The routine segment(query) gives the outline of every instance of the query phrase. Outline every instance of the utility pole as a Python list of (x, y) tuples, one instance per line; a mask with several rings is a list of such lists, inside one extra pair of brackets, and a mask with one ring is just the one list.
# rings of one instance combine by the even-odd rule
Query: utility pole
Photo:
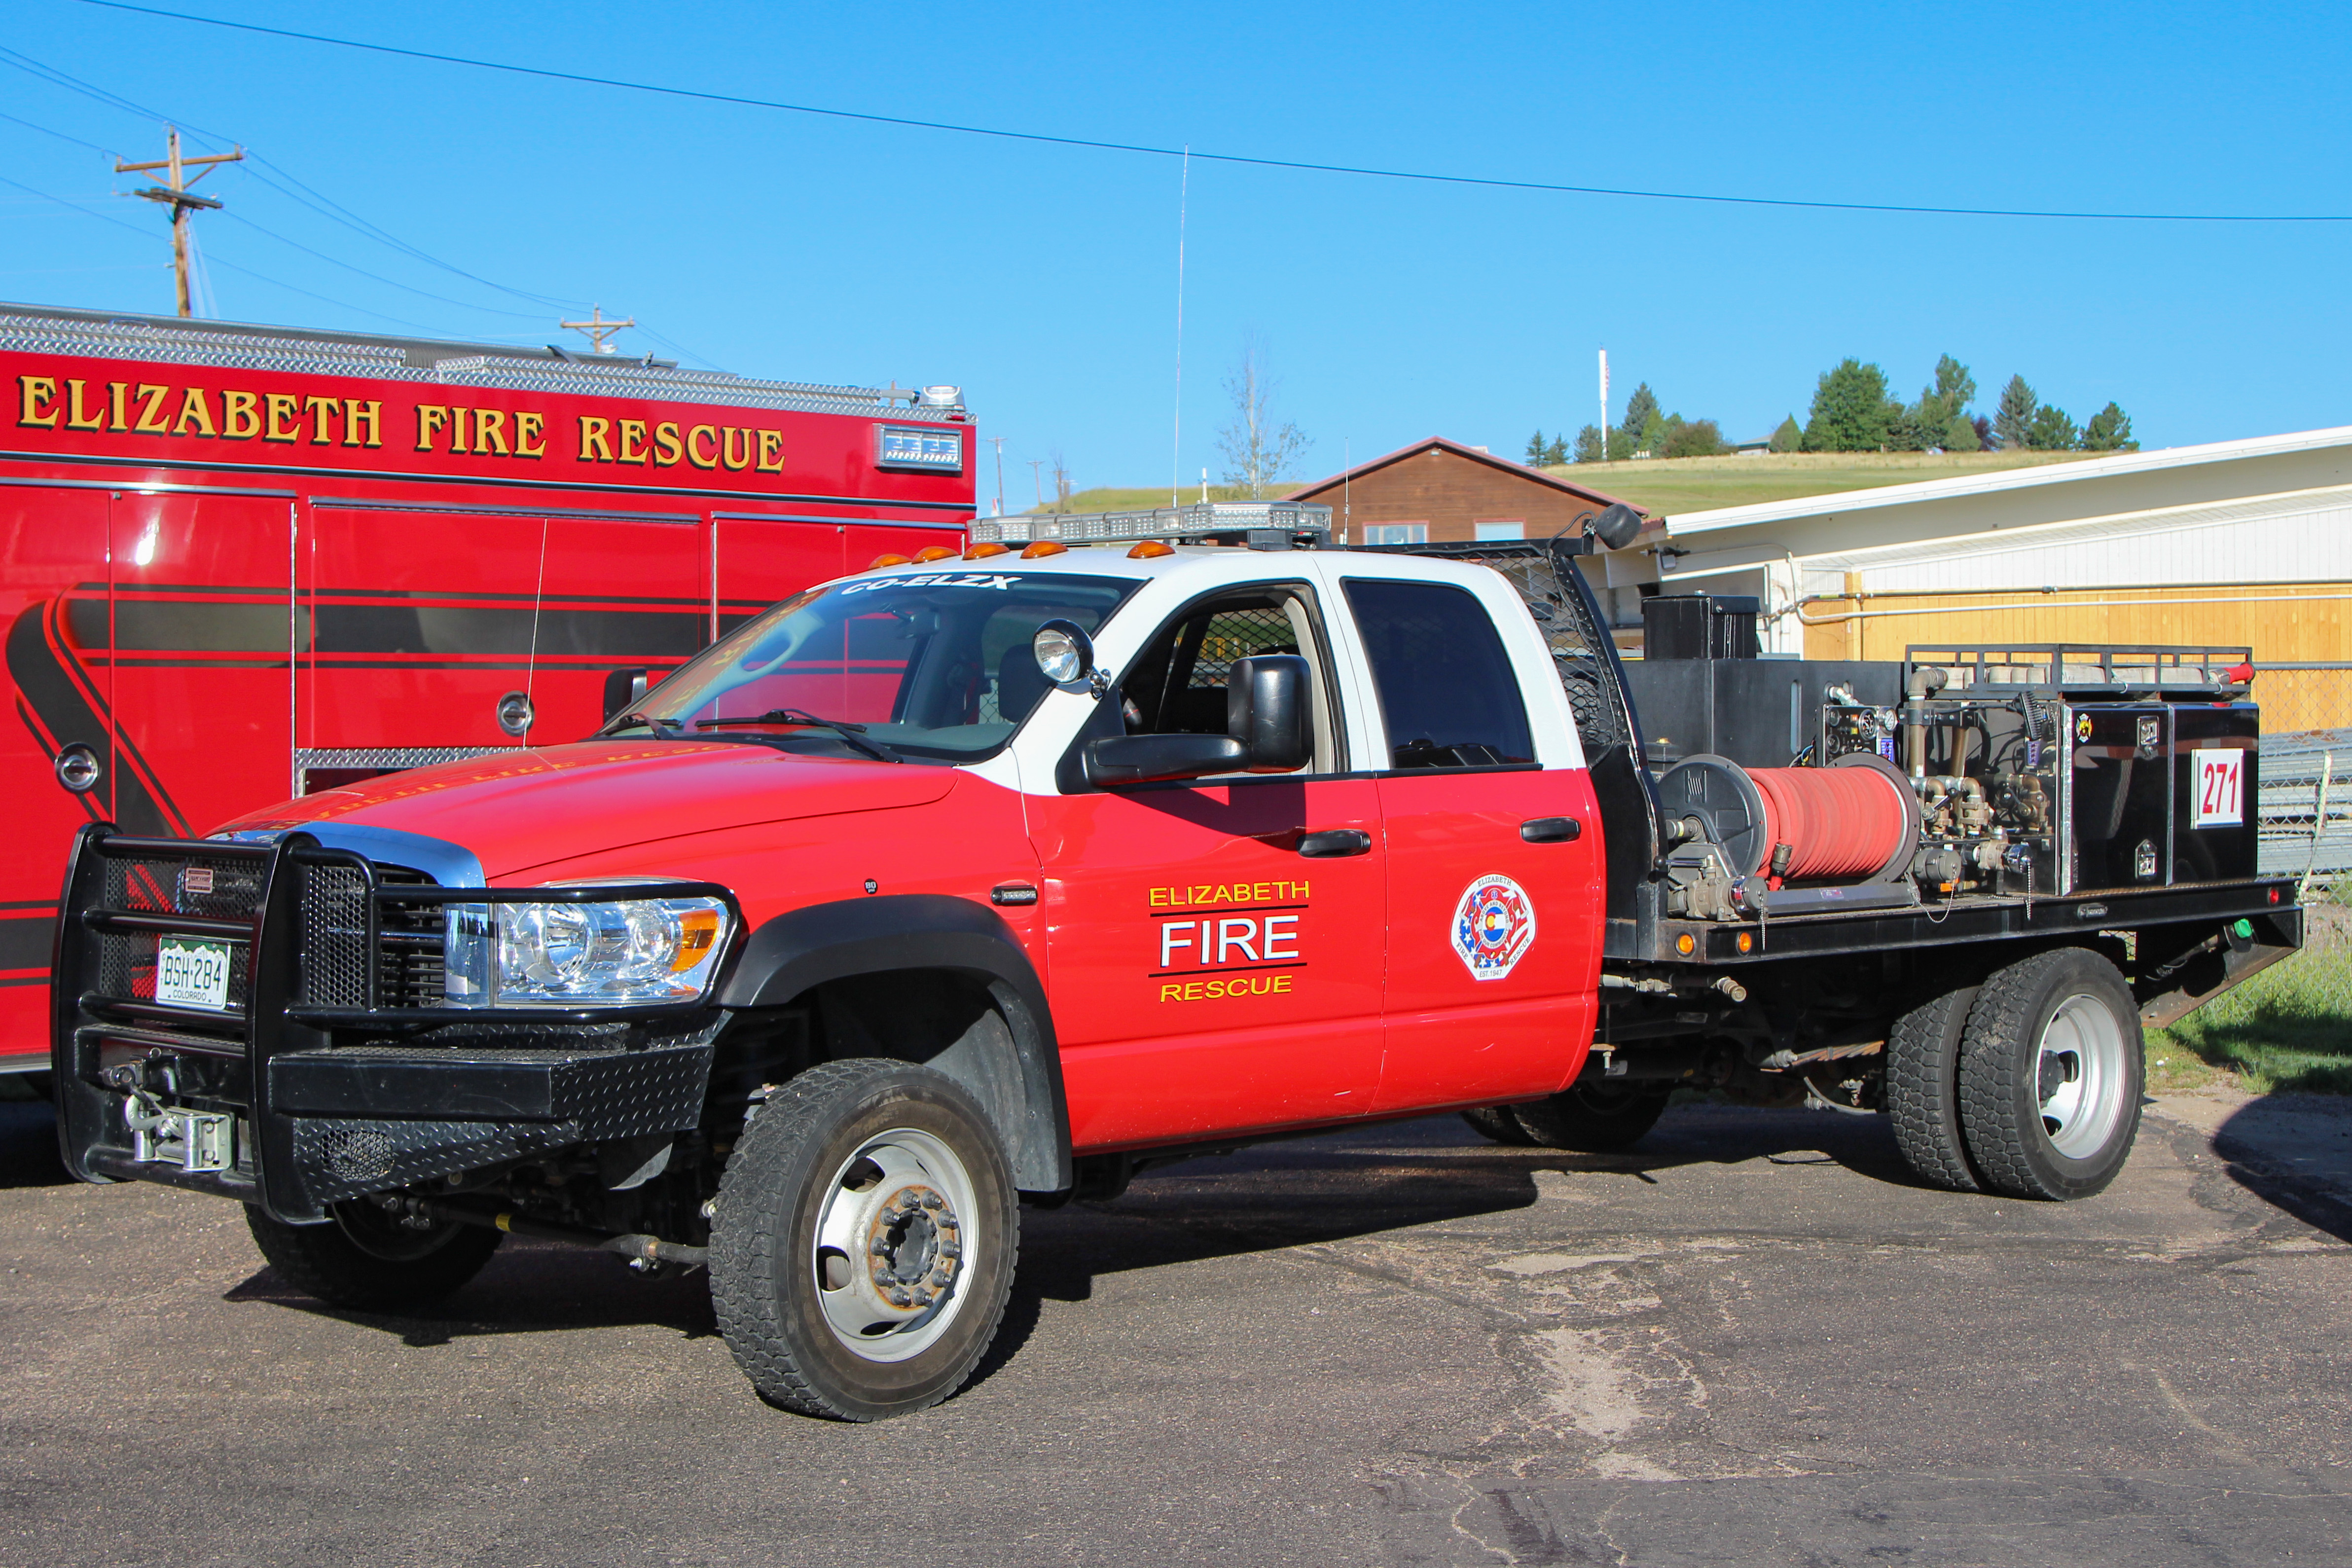
[(1041, 471), (1045, 459), (1029, 459), (1030, 465), (1033, 468), (1033, 484), (1035, 488), (1037, 510), (1044, 510)]
[[(192, 318), (187, 223), (190, 210), (197, 208), (218, 209), (224, 205), (220, 201), (190, 194), (188, 187), (210, 173), (213, 165), (243, 161), (245, 156), (240, 144), (229, 154), (184, 158), (176, 126), (167, 126), (167, 159), (158, 162), (116, 163), (116, 174), (164, 170), (167, 184), (140, 189), (136, 195), (171, 205), (178, 317)], [(193, 178), (187, 177), (186, 169), (202, 166)]]
[(615, 353), (609, 341), (618, 331), (636, 326), (634, 319), (611, 320), (601, 317), (601, 304), (592, 308), (592, 320), (587, 321), (561, 321), (560, 325), (566, 330), (579, 330), (588, 336), (597, 354), (611, 354)]
[(995, 515), (1002, 517), (1004, 512), (1003, 482), (1002, 448), (1006, 437), (1001, 437), (989, 438), (995, 449), (996, 483)]

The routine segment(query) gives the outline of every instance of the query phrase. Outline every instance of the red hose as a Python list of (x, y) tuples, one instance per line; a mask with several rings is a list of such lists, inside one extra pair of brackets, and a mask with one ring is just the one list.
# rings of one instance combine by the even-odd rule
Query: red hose
[(1774, 846), (1786, 842), (1794, 851), (1781, 879), (1791, 881), (1853, 879), (1875, 874), (1908, 845), (1911, 814), (1895, 781), (1874, 766), (1748, 770), (1765, 804), (1765, 849), (1757, 872), (1769, 868)]

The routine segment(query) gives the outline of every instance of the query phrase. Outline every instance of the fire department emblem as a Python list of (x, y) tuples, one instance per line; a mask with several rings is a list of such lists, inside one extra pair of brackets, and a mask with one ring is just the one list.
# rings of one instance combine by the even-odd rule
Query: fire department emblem
[(1538, 923), (1532, 901), (1520, 886), (1507, 877), (1492, 873), (1475, 879), (1464, 893), (1455, 911), (1453, 927), (1453, 944), (1475, 980), (1486, 981), (1505, 978), (1535, 940)]

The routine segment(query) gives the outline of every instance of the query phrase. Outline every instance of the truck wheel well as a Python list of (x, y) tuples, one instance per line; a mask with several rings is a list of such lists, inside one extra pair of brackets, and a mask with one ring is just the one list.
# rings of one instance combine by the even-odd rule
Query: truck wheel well
[(1055, 1088), (1041, 1070), (1045, 1040), (1025, 998), (996, 975), (941, 968), (890, 970), (837, 977), (810, 987), (783, 1007), (742, 1013), (719, 1039), (713, 1074), (714, 1092), (730, 1100), (728, 1089), (780, 1082), (826, 1061), (886, 1058), (926, 1066), (958, 1083), (978, 1101), (997, 1131), (1019, 1188), (1031, 1192), (1058, 1192), (1071, 1183), (1067, 1137)]

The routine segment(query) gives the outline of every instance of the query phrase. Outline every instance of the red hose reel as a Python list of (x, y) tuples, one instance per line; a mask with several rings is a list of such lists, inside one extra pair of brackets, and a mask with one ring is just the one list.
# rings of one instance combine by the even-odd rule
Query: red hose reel
[(1907, 781), (1894, 764), (1874, 754), (1843, 756), (1827, 768), (1745, 769), (1723, 757), (1702, 753), (1673, 765), (1657, 782), (1661, 810), (1669, 825), (1696, 818), (1703, 837), (1721, 847), (1736, 876), (1765, 876), (1775, 889), (1786, 882), (1860, 882), (1900, 879), (1907, 874), (1920, 833), (1920, 809)]

